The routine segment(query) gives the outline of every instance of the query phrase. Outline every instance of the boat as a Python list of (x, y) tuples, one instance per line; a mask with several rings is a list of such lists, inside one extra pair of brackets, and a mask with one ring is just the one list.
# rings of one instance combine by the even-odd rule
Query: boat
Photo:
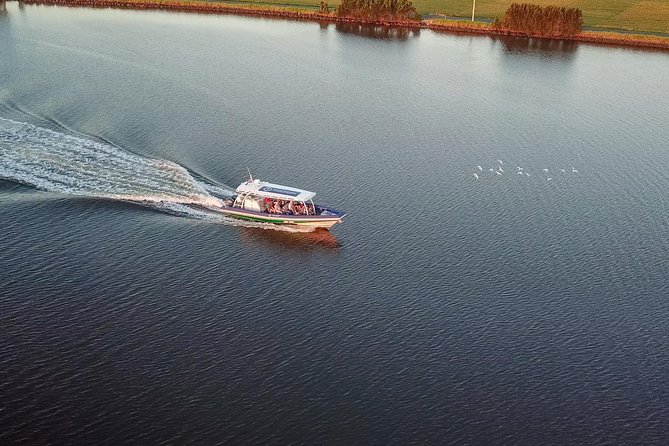
[(231, 217), (245, 220), (282, 225), (328, 229), (337, 223), (341, 222), (346, 213), (326, 206), (313, 203), (315, 193), (308, 191), (258, 180), (251, 177), (237, 187), (235, 196), (224, 200), (221, 212)]

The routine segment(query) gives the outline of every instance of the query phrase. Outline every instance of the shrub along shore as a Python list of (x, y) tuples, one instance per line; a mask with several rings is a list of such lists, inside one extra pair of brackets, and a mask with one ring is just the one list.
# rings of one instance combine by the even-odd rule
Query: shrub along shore
[[(153, 9), (204, 13), (250, 15), (335, 23), (356, 23), (366, 25), (384, 27), (396, 27), (416, 29), (430, 29), (439, 31), (487, 35), (522, 36), (541, 38), (551, 38), (541, 35), (508, 30), (492, 24), (455, 20), (374, 20), (352, 17), (293, 7), (242, 5), (202, 1), (152, 0), (23, 0), (24, 4), (54, 5), (63, 6), (78, 6), (98, 8)], [(558, 39), (606, 44), (656, 48), (669, 50), (669, 37), (598, 31), (584, 31), (574, 35), (560, 37)]]

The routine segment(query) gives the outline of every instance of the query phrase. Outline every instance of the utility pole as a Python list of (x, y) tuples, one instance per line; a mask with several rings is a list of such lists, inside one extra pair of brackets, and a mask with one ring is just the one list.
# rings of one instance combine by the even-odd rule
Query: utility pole
[(474, 19), (475, 13), (475, 8), (476, 0), (473, 0), (472, 14), (472, 18), (471, 20), (473, 23)]

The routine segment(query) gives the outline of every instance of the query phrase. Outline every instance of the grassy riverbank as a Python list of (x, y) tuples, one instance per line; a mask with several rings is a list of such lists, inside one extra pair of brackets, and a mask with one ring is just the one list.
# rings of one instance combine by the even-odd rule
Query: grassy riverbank
[[(169, 0), (23, 0), (27, 4), (45, 4), (69, 6), (81, 6), (107, 8), (154, 9), (229, 14), (243, 14), (267, 16), (316, 21), (343, 22), (350, 22), (381, 26), (416, 28), (424, 28), (442, 31), (465, 32), (479, 34), (510, 35), (518, 36), (523, 34), (496, 29), (489, 23), (479, 21), (475, 22), (464, 20), (443, 20), (437, 19), (417, 21), (373, 21), (342, 17), (337, 17), (335, 13), (326, 14), (318, 11), (312, 4), (306, 5), (295, 3), (286, 4), (285, 2), (274, 4), (267, 0), (256, 2)], [(589, 42), (669, 49), (669, 36), (634, 34), (619, 32), (587, 31), (578, 35), (564, 39)], [(312, 0), (293, 0), (299, 2)], [(650, 32), (645, 29), (640, 31)]]
[[(545, 6), (552, 5), (578, 8), (582, 10), (584, 19), (584, 26), (589, 27), (669, 34), (669, 0), (531, 0), (530, 3)], [(454, 17), (471, 17), (472, 0), (411, 0), (417, 11), (425, 15), (441, 14)], [(490, 19), (501, 18), (514, 0), (476, 0), (476, 17)], [(248, 4), (255, 3), (282, 5), (302, 6), (316, 8), (320, 5), (320, 0), (260, 0), (256, 2), (239, 2)], [(340, 3), (336, 0), (328, 1), (329, 6), (334, 7)]]

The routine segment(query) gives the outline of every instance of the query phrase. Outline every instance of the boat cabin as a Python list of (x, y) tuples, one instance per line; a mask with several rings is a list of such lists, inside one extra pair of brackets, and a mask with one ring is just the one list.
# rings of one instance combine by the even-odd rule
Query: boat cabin
[(313, 201), (315, 193), (308, 191), (286, 186), (251, 179), (239, 185), (236, 191), (237, 195), (231, 206), (257, 212), (261, 212), (280, 215), (317, 215), (318, 210)]

